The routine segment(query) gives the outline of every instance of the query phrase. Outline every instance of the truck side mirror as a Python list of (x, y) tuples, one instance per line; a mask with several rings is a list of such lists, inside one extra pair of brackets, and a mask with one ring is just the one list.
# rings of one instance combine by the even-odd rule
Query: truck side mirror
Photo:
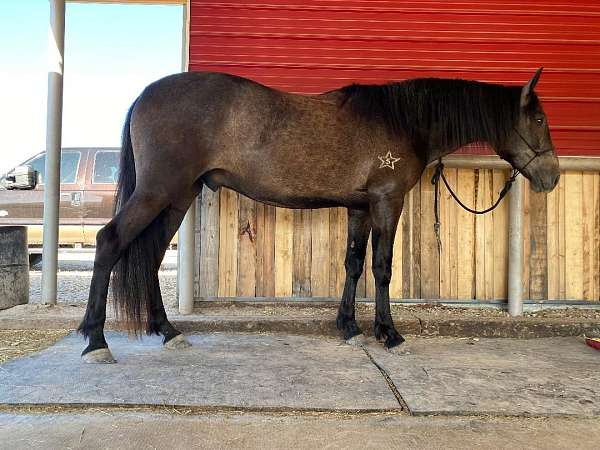
[(5, 181), (5, 187), (9, 190), (30, 190), (36, 188), (38, 177), (38, 172), (28, 165), (24, 165), (17, 167), (9, 173), (7, 175)]

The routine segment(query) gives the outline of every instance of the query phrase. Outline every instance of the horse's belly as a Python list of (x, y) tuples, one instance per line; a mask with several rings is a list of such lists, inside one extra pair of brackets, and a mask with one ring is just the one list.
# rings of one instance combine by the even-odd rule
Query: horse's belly
[(207, 174), (203, 178), (206, 184), (214, 190), (221, 186), (232, 189), (248, 197), (261, 202), (281, 207), (294, 208), (323, 208), (340, 206), (358, 208), (366, 207), (368, 203), (366, 190), (349, 186), (346, 180), (312, 180), (307, 176), (298, 176), (278, 174), (272, 174), (268, 176), (258, 173), (244, 177), (218, 169)]

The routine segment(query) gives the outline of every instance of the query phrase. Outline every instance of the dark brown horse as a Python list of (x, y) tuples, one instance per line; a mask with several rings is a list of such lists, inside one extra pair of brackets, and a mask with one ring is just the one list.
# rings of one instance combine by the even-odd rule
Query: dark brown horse
[(114, 362), (103, 334), (108, 286), (112, 270), (116, 311), (125, 318), (131, 330), (164, 335), (165, 346), (179, 349), (189, 344), (167, 320), (158, 283), (158, 266), (189, 205), (205, 185), (214, 191), (223, 185), (258, 201), (289, 208), (347, 207), (349, 214), (345, 285), (336, 323), (345, 340), (362, 334), (355, 320), (355, 289), (362, 272), (368, 238), (372, 232), (373, 270), (376, 286), (374, 335), (390, 349), (405, 340), (394, 328), (389, 303), (393, 240), (406, 193), (415, 185), (427, 164), (471, 142), (486, 142), (515, 168), (520, 168), (536, 191), (549, 191), (557, 184), (560, 173), (544, 112), (534, 90), (542, 69), (522, 88), (460, 80), (417, 79), (383, 85), (353, 85), (316, 96), (293, 95), (265, 87), (250, 80), (219, 73), (185, 73), (167, 77), (148, 86), (131, 106), (124, 126), (120, 172), (114, 218), (98, 233), (96, 254), (86, 314), (78, 330), (90, 341), (82, 356), (88, 362)]

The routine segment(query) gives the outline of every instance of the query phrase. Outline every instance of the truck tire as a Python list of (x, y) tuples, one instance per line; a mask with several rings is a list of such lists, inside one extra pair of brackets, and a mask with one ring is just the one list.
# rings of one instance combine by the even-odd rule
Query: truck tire
[(37, 264), (41, 263), (42, 259), (42, 254), (40, 253), (30, 253), (29, 256), (29, 266), (31, 267)]

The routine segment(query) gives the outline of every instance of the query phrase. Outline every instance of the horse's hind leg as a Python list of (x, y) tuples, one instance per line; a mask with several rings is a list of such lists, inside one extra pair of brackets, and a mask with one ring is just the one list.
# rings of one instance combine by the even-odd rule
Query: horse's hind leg
[(170, 242), (178, 229), (191, 203), (199, 193), (201, 188), (194, 192), (194, 195), (169, 207), (164, 213), (166, 216), (164, 222), (165, 226), (161, 236), (159, 245), (160, 247), (159, 258), (156, 262), (155, 284), (156, 288), (155, 294), (152, 298), (153, 303), (151, 307), (153, 311), (151, 323), (149, 325), (150, 332), (163, 335), (164, 339), (163, 342), (166, 348), (171, 349), (183, 349), (190, 345), (179, 331), (168, 321), (163, 302), (158, 279), (158, 273), (161, 262), (168, 247)]
[(347, 248), (345, 261), (346, 277), (342, 299), (340, 305), (336, 322), (338, 330), (341, 331), (345, 340), (358, 341), (357, 337), (363, 334), (356, 322), (355, 315), (355, 296), (357, 283), (363, 271), (364, 262), (371, 225), (371, 220), (368, 211), (348, 209), (348, 225)]
[(109, 363), (114, 362), (104, 336), (104, 326), (106, 318), (106, 302), (111, 271), (121, 254), (134, 239), (157, 217), (165, 206), (166, 200), (159, 195), (134, 193), (120, 212), (105, 226), (98, 232), (96, 252), (88, 302), (85, 316), (78, 329), (90, 342), (82, 354), (84, 361), (98, 363)]

